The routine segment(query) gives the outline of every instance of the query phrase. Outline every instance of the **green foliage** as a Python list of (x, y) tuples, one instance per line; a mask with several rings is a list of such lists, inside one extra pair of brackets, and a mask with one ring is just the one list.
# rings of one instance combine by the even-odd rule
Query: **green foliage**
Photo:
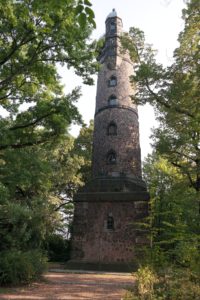
[(89, 37), (94, 25), (94, 15), (91, 7), (90, 1), (77, 1), (71, 0), (59, 1), (59, 4), (56, 0), (47, 1), (41, 5), (41, 1), (35, 0), (30, 2), (26, 0), (20, 1), (8, 0), (10, 1), (1, 1), (0, 7), (1, 23), (0, 43), (1, 47), (0, 60), (1, 69), (0, 80), (0, 104), (7, 116), (0, 119), (1, 137), (0, 150), (10, 148), (14, 149), (36, 145), (45, 143), (52, 139), (56, 139), (64, 135), (72, 121), (80, 123), (81, 119), (76, 107), (74, 104), (80, 96), (80, 92), (77, 87), (70, 95), (65, 95), (60, 80), (57, 70), (58, 63), (68, 68), (73, 67), (76, 73), (82, 77), (85, 83), (92, 84), (92, 79), (90, 75), (96, 72), (97, 65), (95, 61), (95, 43), (89, 42)]
[(70, 255), (70, 241), (61, 235), (57, 234), (51, 234), (45, 242), (47, 243), (47, 254), (50, 261), (59, 262), (67, 261), (69, 259)]
[(164, 276), (160, 276), (160, 279), (157, 286), (155, 290), (156, 291), (157, 299), (161, 299), (180, 300), (184, 299), (186, 300), (195, 299), (195, 300), (199, 299), (200, 295), (199, 278), (196, 277), (187, 270), (177, 269), (168, 269)]
[(134, 100), (140, 104), (149, 103), (155, 107), (160, 126), (153, 133), (155, 152), (147, 161), (144, 168), (145, 178), (151, 194), (151, 213), (150, 217), (151, 235), (151, 239), (156, 246), (166, 253), (167, 257), (171, 263), (188, 266), (192, 263), (192, 257), (196, 257), (193, 252), (198, 253), (199, 225), (199, 205), (200, 175), (199, 171), (200, 155), (199, 142), (200, 132), (199, 105), (200, 101), (199, 94), (199, 70), (198, 66), (199, 54), (199, 32), (200, 18), (198, 1), (192, 0), (187, 3), (187, 7), (184, 11), (185, 28), (179, 35), (180, 46), (174, 51), (174, 62), (171, 66), (166, 68), (156, 63), (155, 56), (155, 52), (150, 45), (145, 44), (144, 35), (140, 30), (133, 28), (130, 29), (129, 35), (125, 35), (122, 39), (123, 47), (128, 49), (134, 61), (135, 65), (136, 73), (131, 80), (138, 88)]
[[(131, 55), (134, 60), (136, 73), (132, 78), (132, 82), (137, 85), (137, 92), (133, 99), (140, 104), (149, 103), (153, 105), (156, 111), (160, 125), (158, 129), (154, 130), (153, 136), (155, 149), (164, 157), (175, 166), (180, 169), (191, 185), (197, 192), (200, 190), (200, 149), (199, 145), (200, 133), (200, 123), (199, 106), (200, 100), (199, 91), (200, 79), (199, 66), (199, 48), (200, 38), (199, 34), (200, 18), (199, 0), (192, 0), (187, 2), (187, 7), (184, 11), (183, 17), (185, 21), (185, 27), (179, 36), (179, 46), (174, 53), (174, 63), (170, 66), (166, 68), (156, 63), (155, 56), (155, 52), (150, 45), (145, 44), (144, 35), (140, 30), (131, 27), (129, 35), (125, 35), (122, 40), (125, 48), (129, 50)], [(199, 202), (199, 196), (197, 196)]]
[(76, 138), (74, 146), (74, 151), (78, 156), (83, 158), (84, 162), (83, 166), (80, 168), (80, 172), (82, 177), (83, 182), (85, 183), (91, 179), (91, 175), (92, 173), (91, 169), (92, 149), (93, 136), (94, 124), (92, 120), (91, 120), (89, 125), (88, 127), (84, 126), (82, 128), (80, 131), (79, 136)]
[(189, 268), (191, 268), (195, 273), (200, 265), (200, 260), (198, 247), (199, 241), (199, 223), (198, 202), (195, 190), (187, 185), (187, 182), (183, 175), (165, 159), (154, 154), (150, 158), (150, 155), (144, 166), (145, 178), (147, 182), (151, 196), (150, 225), (151, 238), (152, 242), (151, 254), (153, 266), (159, 269), (161, 263), (164, 266), (171, 264)]
[[(42, 249), (48, 238), (53, 232), (59, 231), (64, 233), (69, 230), (65, 227), (72, 209), (71, 199), (74, 192), (82, 182), (80, 174), (77, 174), (83, 163), (83, 159), (77, 155), (72, 153), (74, 140), (70, 137), (66, 136), (65, 140), (61, 140), (58, 145), (48, 143), (42, 147), (32, 147), (17, 149), (10, 149), (4, 150), (1, 166), (0, 203), (0, 256), (4, 255), (6, 260), (6, 255), (13, 251), (20, 253), (29, 253), (30, 249)], [(13, 261), (9, 259), (6, 266), (4, 263), (1, 267), (7, 269), (1, 269), (4, 273), (4, 279), (1, 283), (5, 283), (7, 277), (9, 283), (8, 264), (11, 269)], [(28, 275), (28, 271), (24, 272), (28, 276), (27, 280), (34, 279), (34, 275)], [(37, 274), (36, 268), (40, 266), (36, 264), (32, 274)], [(19, 280), (25, 281), (25, 274), (23, 278), (19, 276)], [(63, 215), (66, 211), (67, 215)], [(67, 221), (63, 221), (66, 217)], [(71, 186), (76, 187), (72, 189)], [(17, 279), (12, 280), (17, 281)]]
[[(49, 236), (56, 232), (66, 235), (68, 231), (67, 227), (73, 210), (72, 197), (74, 193), (82, 183), (80, 171), (85, 159), (73, 151), (74, 139), (68, 135), (68, 129), (72, 123), (82, 123), (81, 117), (75, 105), (80, 96), (80, 88), (75, 88), (68, 96), (64, 92), (57, 69), (58, 65), (74, 69), (75, 73), (82, 77), (85, 83), (92, 84), (91, 76), (97, 70), (95, 44), (88, 39), (95, 25), (94, 16), (89, 0), (50, 0), (43, 3), (39, 0), (7, 1), (2, 0), (0, 4), (0, 45), (1, 49), (0, 58), (1, 71), (0, 78), (0, 103), (1, 107), (0, 128), (0, 230), (1, 283), (15, 283), (29, 281), (41, 272), (40, 265), (30, 259), (37, 260), (43, 264), (39, 256)], [(11, 273), (13, 267), (13, 278)]]
[[(6, 255), (13, 251), (20, 253), (26, 252), (29, 254), (30, 249), (42, 249), (48, 242), (50, 237), (56, 230), (64, 234), (68, 231), (67, 227), (72, 211), (73, 207), (71, 203), (73, 193), (81, 183), (81, 176), (77, 174), (83, 163), (83, 159), (72, 153), (74, 139), (67, 137), (57, 145), (53, 145), (48, 144), (44, 147), (23, 148), (16, 150), (11, 149), (4, 151), (4, 162), (1, 169), (0, 204), (0, 255), (6, 259)], [(9, 270), (13, 268), (13, 259), (8, 259), (7, 264), (1, 265), (4, 276), (2, 283), (18, 281), (10, 278)], [(29, 273), (26, 269), (23, 276), (18, 278), (20, 281), (24, 281), (27, 274), (27, 281), (35, 278), (33, 274), (37, 275), (37, 269), (38, 265), (34, 263), (35, 269)], [(67, 247), (65, 244), (66, 255), (67, 257)], [(64, 249), (60, 255), (64, 256)], [(16, 277), (20, 274), (16, 273)]]
[[(150, 266), (157, 275), (158, 281), (154, 286), (154, 297), (149, 290), (146, 299), (200, 299), (199, 283), (200, 257), (199, 253), (200, 229), (199, 209), (200, 205), (200, 124), (199, 105), (200, 101), (199, 92), (200, 79), (199, 72), (199, 43), (200, 9), (198, 0), (187, 1), (187, 6), (183, 13), (185, 27), (179, 36), (179, 46), (174, 52), (174, 63), (166, 69), (155, 61), (155, 52), (150, 45), (145, 44), (144, 35), (140, 30), (132, 28), (129, 34), (122, 37), (122, 42), (125, 48), (129, 50), (131, 56), (134, 61), (136, 73), (131, 79), (133, 84), (137, 86), (137, 93), (133, 96), (133, 100), (140, 104), (150, 103), (155, 109), (157, 118), (160, 123), (159, 128), (153, 131), (154, 153), (148, 157), (144, 165), (144, 177), (151, 195), (150, 214), (148, 219), (151, 245), (143, 251), (142, 264), (145, 271), (145, 266)], [(141, 299), (140, 293), (135, 289), (135, 293), (132, 299)], [(144, 284), (146, 279), (141, 277), (137, 285)]]
[(140, 299), (173, 300), (180, 299), (199, 299), (200, 293), (199, 284), (200, 280), (199, 231), (199, 222), (198, 203), (195, 190), (187, 185), (187, 180), (179, 170), (173, 166), (165, 159), (154, 153), (149, 156), (144, 165), (144, 176), (147, 183), (151, 196), (149, 220), (149, 228), (151, 245), (141, 249), (138, 253), (140, 260), (141, 267), (136, 274), (137, 281), (132, 290), (127, 293), (127, 299), (133, 300)]
[[(156, 281), (156, 277), (154, 273), (148, 268), (150, 267), (145, 267), (143, 268), (139, 268), (136, 274), (136, 279), (138, 283), (137, 288), (138, 291), (137, 291), (140, 296), (141, 299), (149, 299), (153, 299), (154, 287), (154, 285)], [(148, 294), (148, 298), (147, 297)]]
[(31, 250), (24, 252), (18, 250), (9, 250), (1, 252), (0, 261), (0, 284), (12, 284), (27, 283), (41, 275), (46, 268), (47, 267), (46, 260), (45, 256), (38, 250)]
[(153, 272), (149, 266), (144, 266), (146, 267), (140, 267), (137, 272), (133, 274), (134, 280), (135, 278), (136, 282), (134, 286), (130, 291), (125, 294), (124, 300), (149, 300), (158, 299), (154, 293), (154, 287), (155, 285), (158, 281), (157, 277), (154, 272)]
[(170, 269), (165, 270), (165, 274), (161, 273), (157, 275), (148, 267), (144, 267), (139, 269), (136, 273), (136, 282), (132, 289), (128, 291), (123, 299), (126, 300), (188, 300), (192, 300), (190, 299), (198, 300), (200, 296), (199, 278), (196, 277), (187, 270), (177, 269)]
[(62, 228), (62, 217), (60, 214), (59, 209), (68, 203), (66, 198), (72, 196), (69, 191), (69, 187), (72, 183), (78, 187), (81, 184), (80, 175), (76, 175), (83, 162), (77, 155), (72, 155), (71, 151), (73, 147), (73, 138), (67, 138), (58, 145), (48, 145), (45, 147), (27, 148), (16, 150), (10, 150), (4, 151), (4, 164), (2, 168), (1, 178), (4, 195), (1, 200), (0, 221), (0, 237), (3, 242), (1, 247), (5, 248), (14, 247), (33, 247), (40, 246), (42, 241), (46, 235), (56, 229)]

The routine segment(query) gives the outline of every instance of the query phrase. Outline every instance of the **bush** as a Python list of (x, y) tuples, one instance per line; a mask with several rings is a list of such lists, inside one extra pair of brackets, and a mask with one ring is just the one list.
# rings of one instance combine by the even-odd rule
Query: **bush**
[(145, 267), (143, 267), (139, 268), (136, 274), (137, 283), (137, 289), (139, 296), (140, 294), (141, 299), (152, 299), (152, 297), (154, 293), (154, 284), (156, 283), (157, 279), (153, 271), (147, 266)]
[(145, 300), (155, 299), (154, 296), (154, 286), (157, 281), (157, 278), (153, 271), (152, 271), (150, 267), (146, 266), (147, 267), (140, 267), (136, 273), (135, 274), (136, 279), (136, 283), (133, 289), (133, 292), (130, 291), (126, 294), (125, 299), (126, 300), (134, 300), (138, 299)]
[(191, 300), (191, 299), (195, 300), (199, 300), (200, 298), (200, 278), (193, 273), (188, 269), (184, 268), (179, 269), (177, 268), (170, 269), (166, 270), (164, 275), (160, 276), (158, 285), (156, 287), (155, 291), (159, 298), (159, 299), (168, 300), (168, 299), (173, 300)]
[(169, 268), (164, 270), (160, 273), (156, 275), (149, 267), (143, 267), (138, 270), (135, 275), (137, 280), (133, 288), (128, 291), (127, 292), (123, 300), (187, 300), (200, 300), (200, 280), (199, 276), (193, 273), (189, 269), (185, 269)]
[(69, 260), (70, 252), (70, 242), (62, 236), (58, 234), (53, 234), (48, 238), (47, 242), (48, 246), (47, 251), (48, 257), (50, 261), (63, 262)]
[(45, 256), (38, 250), (33, 250), (24, 252), (17, 250), (11, 250), (9, 251), (2, 251), (0, 254), (0, 284), (12, 284), (27, 283), (40, 276), (46, 268), (47, 264), (47, 260)]

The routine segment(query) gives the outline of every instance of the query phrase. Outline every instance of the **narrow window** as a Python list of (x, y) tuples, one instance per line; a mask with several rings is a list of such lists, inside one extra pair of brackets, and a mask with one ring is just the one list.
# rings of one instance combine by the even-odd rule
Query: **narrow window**
[(115, 122), (111, 121), (113, 122), (110, 122), (107, 128), (107, 135), (117, 135), (117, 124), (116, 126)]
[(115, 54), (115, 49), (114, 48), (110, 48), (107, 53), (108, 53), (109, 56), (114, 56)]
[(114, 32), (116, 28), (116, 24), (113, 22), (110, 23), (110, 28), (111, 32)]
[(113, 87), (117, 85), (117, 80), (116, 76), (111, 76), (108, 82), (108, 86), (111, 87)]
[(117, 99), (115, 95), (111, 95), (108, 100), (108, 103), (111, 107), (113, 105), (117, 105)]
[(114, 230), (114, 220), (113, 216), (109, 214), (107, 218), (107, 229), (110, 230)]
[(110, 164), (116, 164), (116, 162), (117, 160), (115, 151), (111, 150), (110, 150), (107, 155), (107, 163)]

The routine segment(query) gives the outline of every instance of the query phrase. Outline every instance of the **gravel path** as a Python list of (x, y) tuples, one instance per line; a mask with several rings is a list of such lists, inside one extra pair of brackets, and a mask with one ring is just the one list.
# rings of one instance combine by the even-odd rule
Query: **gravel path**
[(0, 295), (0, 299), (4, 299), (8, 300), (19, 299), (21, 300), (26, 299), (32, 300), (38, 299), (47, 300), (67, 299), (72, 300), (84, 300), (88, 299), (97, 300), (121, 300), (126, 292), (126, 287), (131, 287), (134, 283), (134, 279), (130, 274), (126, 273), (104, 273), (100, 272), (92, 273), (71, 273), (59, 272), (59, 270), (56, 272), (49, 272), (44, 275), (44, 281), (34, 283), (27, 287), (11, 288), (4, 288)]

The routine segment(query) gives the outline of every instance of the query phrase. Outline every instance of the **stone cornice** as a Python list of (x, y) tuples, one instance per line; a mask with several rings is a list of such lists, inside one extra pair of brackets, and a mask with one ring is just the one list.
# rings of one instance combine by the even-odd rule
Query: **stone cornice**
[(138, 114), (136, 110), (135, 109), (125, 105), (106, 105), (108, 106), (104, 106), (96, 111), (95, 113), (95, 117), (101, 112), (107, 109), (111, 109), (115, 108), (120, 109), (124, 109), (129, 110), (136, 114), (136, 115), (138, 118)]
[(102, 192), (92, 193), (88, 192), (82, 193), (77, 193), (74, 198), (74, 201), (77, 202), (122, 202), (120, 203), (129, 202), (148, 201), (149, 201), (150, 197), (148, 192), (144, 191), (137, 191), (135, 192)]

